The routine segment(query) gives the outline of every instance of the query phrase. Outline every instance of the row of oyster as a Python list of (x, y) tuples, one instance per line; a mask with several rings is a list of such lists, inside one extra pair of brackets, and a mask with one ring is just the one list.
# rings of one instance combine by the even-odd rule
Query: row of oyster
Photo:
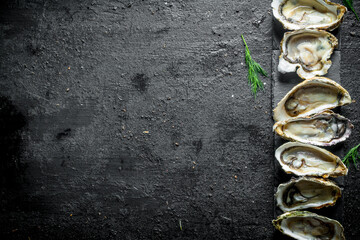
[(274, 110), (274, 118), (276, 122), (273, 128), (276, 133), (287, 140), (296, 141), (286, 143), (279, 147), (274, 154), (285, 172), (301, 176), (297, 179), (293, 178), (288, 183), (280, 184), (275, 195), (276, 200), (280, 209), (286, 212), (273, 221), (274, 226), (283, 233), (297, 239), (345, 239), (342, 225), (335, 220), (306, 211), (297, 211), (303, 209), (312, 208), (316, 209), (333, 205), (341, 195), (341, 190), (336, 184), (326, 178), (346, 175), (348, 170), (339, 157), (326, 150), (312, 145), (325, 146), (331, 146), (348, 138), (353, 127), (349, 120), (342, 116), (334, 113), (330, 109), (351, 103), (351, 98), (348, 92), (337, 83), (327, 78), (318, 77), (326, 74), (331, 65), (330, 57), (338, 43), (335, 36), (323, 30), (333, 30), (341, 24), (346, 7), (326, 0), (274, 0), (272, 4), (274, 17), (280, 21), (285, 29), (296, 31), (285, 33), (280, 45), (281, 51), (278, 69), (280, 73), (295, 72), (303, 79), (308, 79), (294, 87), (279, 103)]
[(340, 188), (327, 178), (347, 175), (348, 170), (339, 157), (324, 149), (316, 146), (331, 146), (343, 141), (349, 137), (353, 126), (348, 119), (329, 110), (336, 107), (346, 105), (352, 102), (349, 93), (337, 83), (327, 78), (321, 77), (316, 77), (304, 81), (296, 86), (282, 99), (274, 110), (274, 119), (277, 120), (273, 128), (276, 133), (283, 138), (291, 141), (280, 146), (275, 152), (275, 157), (285, 172), (301, 177), (279, 185), (275, 197), (279, 208), (286, 213), (278, 217), (278, 219), (273, 221), (274, 226), (285, 234), (298, 239), (317, 239), (320, 235), (326, 239), (344, 239), (343, 228), (339, 222), (313, 213), (298, 211), (304, 209), (312, 208), (316, 209), (334, 205), (341, 194)]
[(332, 34), (324, 30), (333, 30), (339, 26), (343, 20), (343, 17), (346, 11), (346, 7), (324, 0), (274, 0), (272, 3), (273, 13), (274, 17), (281, 22), (284, 28), (290, 30), (296, 30), (294, 31), (285, 33), (280, 45), (281, 54), (278, 69), (280, 73), (296, 72), (301, 78), (306, 79), (316, 76), (322, 76), (326, 74), (332, 63), (330, 59), (331, 55), (338, 44), (337, 38)]
[(350, 136), (353, 126), (348, 119), (331, 111), (330, 109), (349, 104), (352, 102), (350, 95), (344, 88), (334, 81), (328, 78), (322, 77), (316, 77), (304, 81), (296, 86), (291, 90), (286, 95), (278, 104), (274, 111), (274, 118), (276, 122), (273, 129), (277, 134), (286, 139), (320, 146), (329, 146), (334, 145), (345, 140)]

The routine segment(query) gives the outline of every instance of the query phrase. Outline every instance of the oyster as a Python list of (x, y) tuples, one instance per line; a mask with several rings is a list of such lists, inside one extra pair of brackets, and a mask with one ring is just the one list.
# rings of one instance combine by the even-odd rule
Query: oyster
[(275, 195), (278, 206), (285, 212), (290, 211), (304, 209), (309, 208), (313, 208), (318, 209), (327, 206), (331, 206), (335, 204), (337, 200), (341, 195), (341, 191), (339, 187), (331, 181), (323, 179), (315, 178), (303, 177), (298, 179), (293, 179), (286, 183), (279, 185), (277, 191)]
[(281, 23), (285, 29), (291, 30), (306, 29), (304, 28), (320, 29), (332, 31), (340, 25), (343, 20), (344, 15), (347, 10), (345, 6), (331, 2), (327, 0), (273, 0), (271, 5), (273, 10), (273, 14), (276, 19)]
[(301, 78), (306, 79), (316, 76), (321, 76), (326, 74), (332, 63), (330, 59), (331, 55), (338, 44), (337, 38), (332, 34), (322, 30), (303, 29), (291, 32), (286, 32), (280, 45), (281, 51), (278, 68), (279, 72), (284, 73), (296, 71)]
[(344, 234), (344, 230), (342, 226), (338, 221), (313, 213), (305, 211), (291, 211), (293, 212), (288, 212), (281, 215), (275, 220), (273, 220), (273, 224), (275, 228), (282, 232), (282, 233), (299, 240), (325, 239), (332, 240), (345, 240)]
[(297, 141), (310, 144), (321, 146), (330, 146), (346, 140), (350, 136), (353, 126), (350, 122), (350, 120), (338, 114), (336, 114), (328, 110), (328, 111), (320, 113), (306, 117), (299, 117), (293, 118), (275, 123), (273, 129), (278, 135), (285, 139), (293, 141)]
[(348, 92), (340, 85), (331, 79), (323, 77), (316, 77), (304, 81), (297, 85), (291, 90), (286, 95), (278, 104), (274, 111), (274, 117), (275, 121), (281, 121), (296, 117), (301, 117), (313, 114), (326, 109), (331, 109), (340, 106), (346, 105), (351, 103), (351, 98)]
[(275, 152), (275, 156), (277, 160), (285, 172), (294, 174), (300, 176), (315, 176), (327, 178), (328, 177), (335, 177), (340, 176), (347, 175), (348, 171), (347, 167), (344, 164), (339, 157), (324, 149), (314, 146), (297, 142), (289, 142), (280, 146)]

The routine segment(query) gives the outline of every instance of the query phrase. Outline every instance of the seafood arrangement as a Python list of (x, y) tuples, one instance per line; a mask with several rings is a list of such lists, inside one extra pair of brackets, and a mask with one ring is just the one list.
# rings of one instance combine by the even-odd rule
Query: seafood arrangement
[(275, 152), (276, 159), (281, 167), (286, 173), (295, 175), (298, 177), (279, 185), (275, 194), (277, 205), (284, 213), (273, 221), (273, 226), (284, 234), (297, 239), (345, 239), (343, 226), (337, 221), (311, 212), (302, 210), (309, 209), (317, 209), (335, 205), (337, 200), (341, 197), (341, 189), (329, 177), (333, 178), (347, 175), (348, 170), (339, 157), (321, 147), (332, 146), (344, 141), (350, 136), (353, 126), (349, 119), (331, 111), (340, 106), (344, 106), (352, 102), (350, 95), (341, 85), (330, 79), (322, 76), (326, 74), (332, 63), (330, 58), (338, 43), (337, 38), (329, 32), (339, 27), (347, 10), (344, 6), (325, 0), (272, 0), (273, 17), (278, 20), (286, 30), (292, 30), (285, 33), (280, 44), (280, 53), (278, 71), (282, 73), (296, 72), (298, 76), (305, 80), (292, 88), (277, 105), (273, 111), (274, 124), (273, 131), (282, 138), (290, 141), (280, 146)]

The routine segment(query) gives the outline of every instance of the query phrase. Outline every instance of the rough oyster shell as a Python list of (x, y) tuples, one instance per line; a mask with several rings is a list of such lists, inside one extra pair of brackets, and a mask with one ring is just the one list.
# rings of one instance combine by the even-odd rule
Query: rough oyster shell
[(297, 142), (289, 142), (280, 146), (275, 152), (275, 156), (277, 160), (283, 169), (287, 173), (291, 173), (300, 176), (315, 176), (327, 178), (328, 177), (336, 177), (340, 176), (347, 175), (348, 171), (347, 167), (344, 164), (339, 157), (324, 149), (314, 146)]
[(280, 45), (281, 53), (279, 61), (278, 69), (280, 73), (296, 72), (301, 78), (306, 79), (317, 76), (321, 76), (326, 74), (332, 63), (330, 59), (331, 55), (336, 47), (338, 46), (338, 41), (336, 37), (330, 33), (322, 30), (310, 29), (299, 30), (285, 33)]
[(312, 208), (318, 209), (323, 207), (330, 206), (334, 205), (339, 197), (341, 197), (341, 190), (336, 184), (329, 180), (317, 178), (303, 177), (298, 179), (293, 178), (289, 182), (279, 185), (275, 197), (278, 205), (284, 212), (303, 209)]
[(273, 14), (276, 19), (282, 24), (285, 29), (292, 30), (304, 29), (306, 28), (327, 30), (331, 31), (337, 28), (342, 23), (344, 15), (347, 10), (345, 6), (331, 2), (327, 0), (273, 0), (271, 5), (273, 10)]
[(284, 234), (300, 240), (326, 239), (333, 240), (345, 240), (344, 234), (344, 230), (342, 226), (338, 221), (313, 213), (305, 211), (291, 211), (293, 212), (288, 212), (281, 215), (275, 220), (273, 222), (274, 227), (280, 231)]
[(285, 97), (280, 101), (274, 111), (274, 117), (275, 121), (282, 121), (290, 118), (307, 116), (321, 111), (327, 109), (331, 109), (340, 106), (346, 105), (351, 103), (351, 98), (348, 92), (340, 85), (331, 79), (324, 77), (316, 77), (304, 81), (300, 83), (287, 93)]
[(297, 141), (310, 144), (321, 146), (330, 146), (346, 140), (350, 136), (353, 126), (350, 122), (350, 120), (338, 114), (336, 114), (328, 110), (328, 111), (320, 113), (305, 117), (298, 117), (289, 119), (284, 121), (280, 121), (275, 123), (273, 129), (278, 135), (285, 139), (293, 141)]

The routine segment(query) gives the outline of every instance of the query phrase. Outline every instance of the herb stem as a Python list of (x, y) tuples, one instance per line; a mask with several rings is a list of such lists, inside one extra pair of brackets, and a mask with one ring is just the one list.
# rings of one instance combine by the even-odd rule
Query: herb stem
[(260, 90), (264, 89), (264, 85), (258, 76), (260, 74), (266, 77), (268, 76), (267, 72), (264, 70), (262, 68), (258, 63), (253, 60), (251, 56), (250, 51), (243, 35), (241, 35), (243, 41), (245, 45), (245, 61), (248, 68), (248, 77), (249, 83), (251, 87), (251, 90), (256, 100), (256, 95), (258, 90), (260, 89)]
[(246, 49), (249, 53), (250, 55), (250, 51), (246, 42), (242, 34), (241, 36), (243, 41), (245, 45)]

